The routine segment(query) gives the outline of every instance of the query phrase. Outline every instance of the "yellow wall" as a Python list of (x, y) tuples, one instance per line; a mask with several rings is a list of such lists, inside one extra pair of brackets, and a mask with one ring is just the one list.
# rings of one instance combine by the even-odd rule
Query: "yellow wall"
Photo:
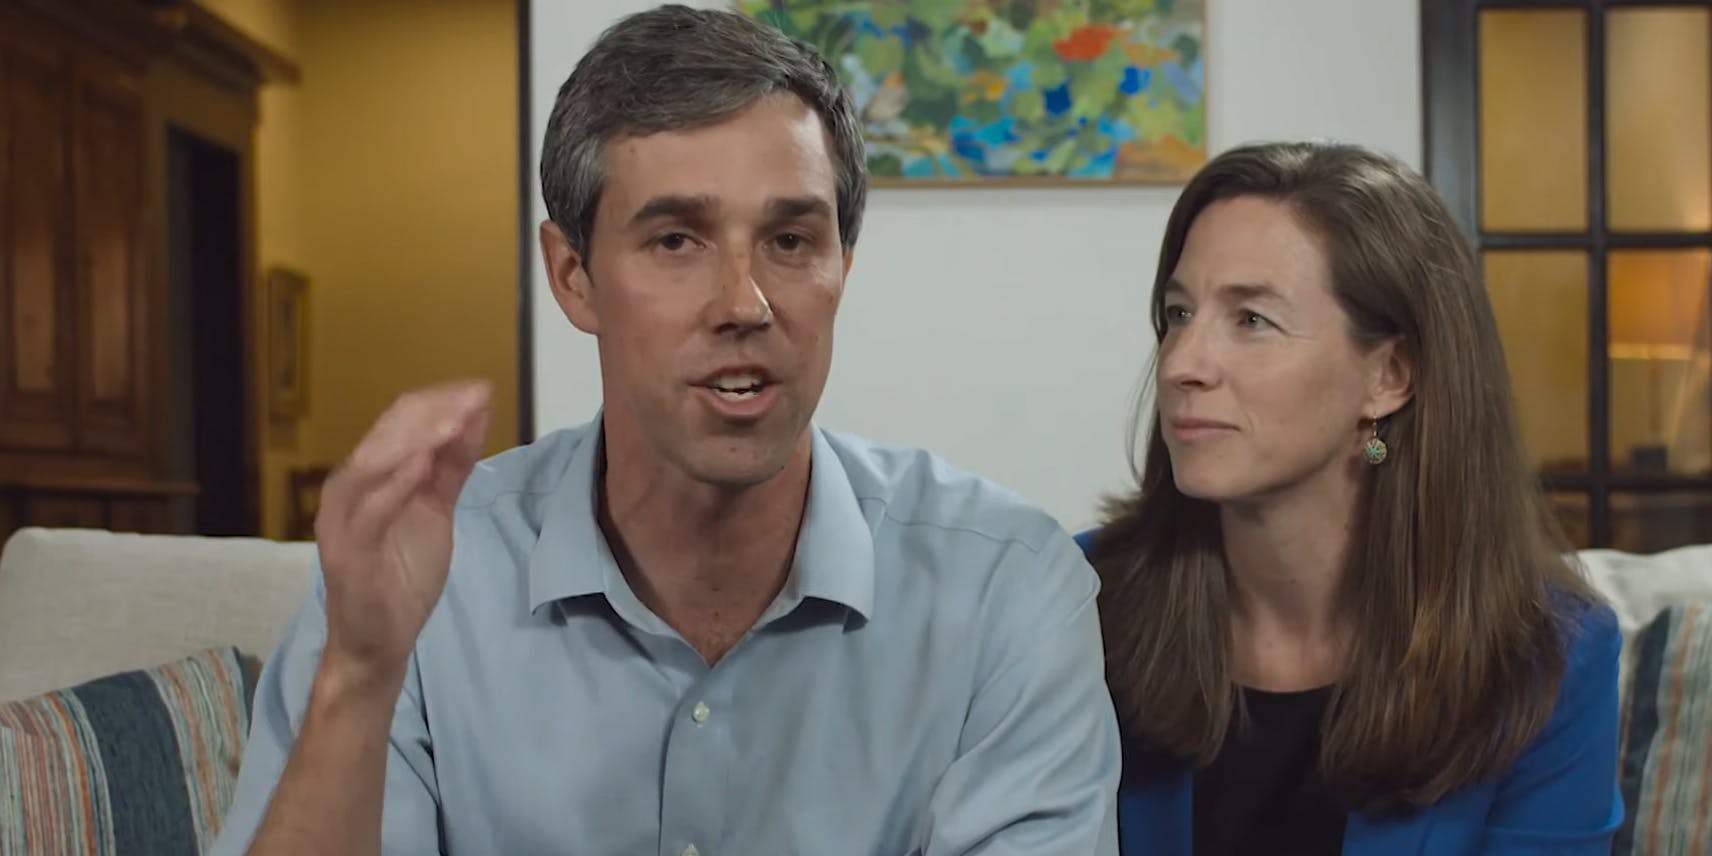
[(389, 401), (408, 388), (453, 377), (481, 376), (497, 384), (489, 448), (496, 451), (516, 442), (517, 175), (517, 61), (514, 5), (506, 0), (367, 0), (359, 4), (322, 0), (301, 5), (303, 123), (300, 156), (304, 233), (315, 279), (312, 417), (303, 427), (303, 446), (324, 462), (340, 460)]
[(515, 5), (511, 0), (363, 0), (208, 0), (209, 9), (297, 62), (303, 78), (298, 86), (264, 91), (257, 140), (258, 266), (287, 265), (304, 271), (311, 280), (310, 414), (296, 426), (270, 426), (264, 465), (264, 533), (276, 537), (286, 529), (286, 470), (293, 465), (334, 464), (344, 457), (386, 405), (410, 388), (454, 377), (486, 377), (496, 385), (490, 452), (514, 444), (517, 434), (517, 59)]

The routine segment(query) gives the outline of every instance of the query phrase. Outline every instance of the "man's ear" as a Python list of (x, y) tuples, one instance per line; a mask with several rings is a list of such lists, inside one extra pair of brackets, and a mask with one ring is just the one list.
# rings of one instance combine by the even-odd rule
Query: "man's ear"
[(844, 293), (844, 289), (854, 260), (854, 249), (845, 249), (842, 254), (843, 261), (842, 268), (842, 274), (839, 279), (837, 294), (835, 300), (834, 306), (841, 304)]
[(565, 316), (577, 329), (592, 335), (599, 335), (599, 322), (593, 299), (591, 282), (581, 253), (572, 248), (560, 227), (550, 220), (544, 220), (539, 227), (539, 240), (542, 257), (554, 297)]
[(1365, 415), (1370, 419), (1381, 419), (1395, 413), (1411, 400), (1413, 395), (1413, 365), (1410, 357), (1401, 346), (1401, 338), (1392, 338), (1381, 345), (1368, 355), (1370, 362), (1369, 392)]

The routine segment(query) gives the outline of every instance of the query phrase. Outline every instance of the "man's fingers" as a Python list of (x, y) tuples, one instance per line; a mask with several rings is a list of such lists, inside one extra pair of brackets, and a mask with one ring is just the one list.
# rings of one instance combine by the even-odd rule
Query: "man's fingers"
[(488, 406), (490, 387), (484, 382), (468, 382), (443, 385), (414, 392), (402, 397), (382, 416), (353, 453), (350, 462), (358, 470), (383, 476), (405, 458), (424, 450), (435, 450), (456, 438), (472, 413)]
[(485, 382), (463, 382), (442, 385), (402, 395), (380, 418), (350, 456), (329, 478), (322, 492), (322, 514), (332, 521), (347, 522), (358, 510), (367, 495), (390, 483), (400, 466), (416, 456), (431, 461), (443, 447), (458, 440), (474, 413), (485, 413), (491, 390)]
[(462, 466), (471, 467), (483, 456), (486, 438), (491, 419), (491, 409), (484, 406), (467, 415), (459, 426), (459, 430), (447, 444), (444, 450), (450, 460)]
[(393, 469), (387, 478), (355, 497), (352, 510), (348, 520), (349, 536), (364, 542), (377, 540), (400, 511), (431, 477), (433, 452), (419, 452), (403, 461)]
[(481, 459), (485, 446), (485, 439), (491, 419), (491, 410), (484, 408), (470, 415), (455, 438), (439, 450), (434, 457), (433, 490), (434, 496), (448, 507), (454, 505), (458, 495), (476, 463)]

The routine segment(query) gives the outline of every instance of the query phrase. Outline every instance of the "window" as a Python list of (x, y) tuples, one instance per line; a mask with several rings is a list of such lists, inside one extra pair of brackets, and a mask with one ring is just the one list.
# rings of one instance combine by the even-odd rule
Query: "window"
[(1576, 544), (1646, 551), (1712, 540), (1712, 188), (1712, 2), (1433, 0), (1422, 3), (1427, 175), (1476, 244), (1504, 347), (1526, 442), (1558, 515)]

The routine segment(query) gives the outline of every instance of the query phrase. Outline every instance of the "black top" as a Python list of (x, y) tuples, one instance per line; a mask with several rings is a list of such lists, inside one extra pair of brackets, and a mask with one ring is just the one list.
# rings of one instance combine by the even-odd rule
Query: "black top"
[(1340, 854), (1347, 813), (1336, 806), (1317, 771), (1321, 720), (1332, 689), (1328, 687), (1299, 692), (1278, 693), (1242, 688), (1251, 727), (1241, 731), (1234, 716), (1228, 738), (1212, 764), (1195, 775), (1193, 798), (1193, 839), (1195, 856), (1239, 856), (1243, 854), (1268, 854), (1272, 856), (1334, 856)]

